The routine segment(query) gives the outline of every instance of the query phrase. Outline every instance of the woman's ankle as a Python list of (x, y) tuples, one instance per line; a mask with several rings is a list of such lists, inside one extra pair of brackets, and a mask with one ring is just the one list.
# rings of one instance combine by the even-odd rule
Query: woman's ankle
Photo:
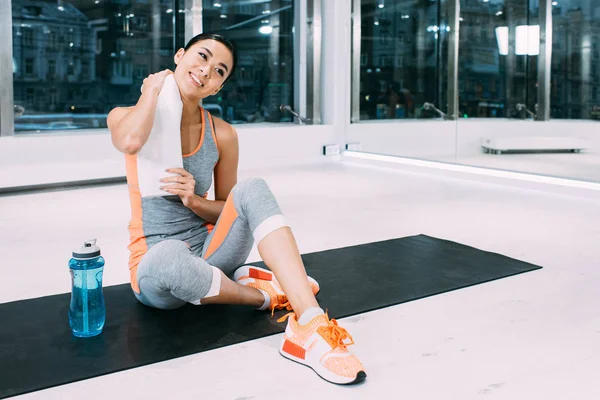
[(308, 308), (301, 313), (303, 314), (298, 314), (296, 315), (298, 323), (301, 325), (305, 325), (307, 324), (314, 318), (325, 313), (323, 309), (318, 306), (314, 306)]
[(246, 286), (237, 284), (240, 286), (240, 296), (246, 300), (243, 303), (251, 306), (258, 309), (263, 309), (266, 303), (270, 303), (270, 299), (268, 295), (262, 291), (253, 287)]

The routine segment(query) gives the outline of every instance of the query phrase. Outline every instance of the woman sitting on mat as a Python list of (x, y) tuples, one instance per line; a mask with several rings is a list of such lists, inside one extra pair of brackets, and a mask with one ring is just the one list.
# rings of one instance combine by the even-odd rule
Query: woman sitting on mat
[[(261, 310), (292, 309), (282, 320), (289, 316), (280, 351), (283, 356), (308, 366), (323, 378), (338, 385), (364, 381), (366, 374), (362, 364), (345, 346), (353, 343), (351, 336), (320, 308), (315, 297), (320, 288), (315, 280), (307, 276), (295, 239), (281, 212), (277, 202), (265, 181), (261, 179), (250, 179), (237, 182), (238, 156), (238, 137), (232, 126), (198, 106), (200, 100), (217, 93), (232, 75), (236, 65), (236, 52), (231, 43), (219, 35), (199, 34), (175, 54), (175, 72), (165, 70), (147, 77), (143, 82), (142, 93), (136, 105), (131, 107), (117, 107), (109, 113), (107, 121), (115, 148), (126, 154), (127, 174), (132, 212), (130, 224), (130, 272), (132, 288), (137, 299), (145, 305), (161, 309), (173, 309), (187, 304), (245, 304)], [(137, 154), (147, 142), (154, 122), (158, 96), (168, 74), (173, 74), (183, 105), (180, 134), (184, 168), (169, 169), (174, 175), (163, 179), (161, 188), (172, 195), (166, 196), (142, 197), (139, 190)], [(243, 266), (255, 241), (262, 258), (271, 271), (251, 266)], [(213, 171), (215, 200), (208, 200), (205, 195), (211, 186)]]

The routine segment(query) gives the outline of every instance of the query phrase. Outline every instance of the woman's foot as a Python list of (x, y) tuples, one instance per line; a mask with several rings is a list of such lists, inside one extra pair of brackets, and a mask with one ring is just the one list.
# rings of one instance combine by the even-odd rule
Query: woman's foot
[(353, 384), (363, 382), (366, 378), (365, 369), (357, 357), (348, 351), (347, 346), (355, 343), (352, 338), (346, 330), (338, 325), (335, 319), (330, 320), (327, 314), (318, 315), (305, 325), (299, 324), (294, 313), (289, 313), (277, 321), (282, 323), (287, 318), (288, 322), (280, 348), (280, 354), (289, 359), (312, 368), (319, 376), (328, 381), (337, 384)]
[[(245, 286), (253, 287), (266, 293), (265, 302), (259, 309), (270, 309), (273, 315), (275, 310), (286, 309), (291, 312), (292, 308), (288, 300), (279, 283), (272, 272), (268, 270), (250, 265), (245, 265), (238, 268), (234, 273), (234, 281)], [(319, 285), (315, 279), (308, 277), (309, 282), (314, 296), (316, 296), (320, 289)], [(268, 303), (266, 297), (270, 298)]]

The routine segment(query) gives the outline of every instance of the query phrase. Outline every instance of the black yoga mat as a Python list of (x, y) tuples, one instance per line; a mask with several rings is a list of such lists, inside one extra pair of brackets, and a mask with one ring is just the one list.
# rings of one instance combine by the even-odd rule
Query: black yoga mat
[[(196, 353), (282, 332), (286, 325), (275, 320), (287, 311), (279, 311), (272, 320), (269, 312), (260, 312), (243, 306), (185, 306), (176, 310), (164, 311), (147, 308), (136, 301), (128, 284), (104, 288), (107, 313), (107, 321), (102, 334), (94, 338), (80, 339), (72, 336), (68, 322), (69, 293), (0, 304), (0, 398), (21, 394)], [(330, 317), (341, 318), (541, 268), (537, 266), (459, 244), (422, 235), (408, 237), (302, 255), (308, 273), (320, 283), (321, 291), (318, 297), (321, 305), (329, 310)]]

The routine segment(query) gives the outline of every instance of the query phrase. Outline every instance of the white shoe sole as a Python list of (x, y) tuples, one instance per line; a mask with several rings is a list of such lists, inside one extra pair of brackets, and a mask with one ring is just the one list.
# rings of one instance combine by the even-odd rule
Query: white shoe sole
[(284, 351), (283, 348), (284, 340), (280, 346), (279, 351), (282, 356), (290, 360), (311, 368), (318, 375), (323, 379), (331, 383), (342, 385), (358, 384), (365, 380), (367, 375), (364, 371), (359, 371), (356, 377), (352, 378), (337, 375), (328, 370), (318, 362), (313, 363), (309, 363), (307, 360), (296, 357)]

